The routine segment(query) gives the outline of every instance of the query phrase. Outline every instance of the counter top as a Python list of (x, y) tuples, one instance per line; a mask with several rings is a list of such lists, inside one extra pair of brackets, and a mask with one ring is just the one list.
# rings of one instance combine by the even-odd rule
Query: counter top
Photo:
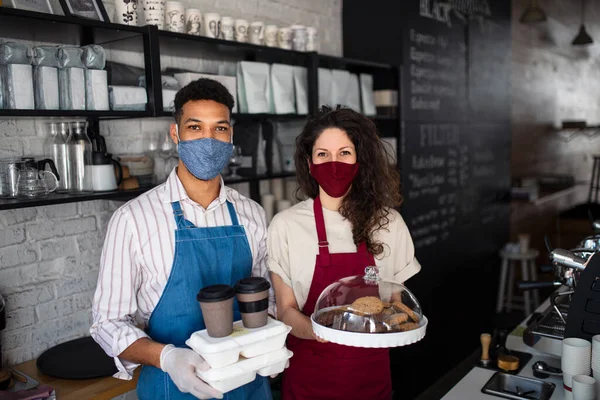
[(52, 387), (56, 391), (57, 399), (62, 400), (83, 400), (87, 399), (102, 400), (109, 400), (133, 390), (135, 390), (141, 367), (135, 371), (134, 379), (127, 381), (118, 379), (111, 377), (83, 380), (67, 380), (57, 379), (44, 374), (39, 371), (36, 366), (36, 360), (32, 360), (12, 367), (18, 372), (21, 372), (42, 383)]
[[(439, 394), (437, 399), (448, 400), (463, 400), (467, 399), (472, 400), (498, 400), (499, 397), (485, 394), (480, 391), (496, 371), (495, 371), (474, 366), (480, 356), (480, 350), (478, 350), (466, 359), (457, 369), (471, 366), (466, 375), (459, 370), (455, 372), (463, 375), (455, 375), (455, 379), (460, 379), (442, 398)], [(556, 348), (552, 349), (536, 346), (536, 348), (528, 346), (522, 341), (522, 333), (529, 318), (528, 316), (507, 338), (506, 345), (507, 349), (527, 352), (533, 355), (532, 359), (524, 366), (518, 376), (540, 379), (533, 376), (532, 365), (537, 361), (543, 360), (551, 366), (560, 367), (560, 357), (548, 353), (541, 350), (544, 349), (556, 353)], [(556, 385), (551, 400), (562, 400), (565, 398), (562, 382), (562, 377), (557, 377), (551, 376), (543, 381), (554, 383)], [(548, 299), (537, 308), (536, 312), (540, 312), (546, 309), (550, 304)], [(419, 399), (426, 399), (433, 398), (434, 392), (432, 391), (429, 395), (426, 391)], [(560, 342), (554, 340), (552, 344), (560, 346)], [(453, 371), (448, 373), (449, 378)], [(461, 380), (459, 376), (463, 376)], [(447, 378), (442, 378), (442, 381)]]

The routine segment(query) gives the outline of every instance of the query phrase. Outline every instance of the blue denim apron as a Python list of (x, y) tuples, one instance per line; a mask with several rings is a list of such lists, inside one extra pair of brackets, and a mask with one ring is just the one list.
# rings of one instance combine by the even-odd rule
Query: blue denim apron
[[(244, 227), (239, 224), (233, 204), (227, 201), (227, 205), (232, 222), (232, 226), (198, 228), (185, 218), (179, 201), (172, 204), (176, 224), (174, 261), (171, 273), (163, 293), (149, 320), (147, 333), (155, 341), (180, 347), (185, 347), (185, 342), (194, 332), (205, 328), (201, 310), (195, 296), (201, 288), (215, 284), (228, 284), (233, 285), (239, 280), (250, 276), (252, 268), (252, 256)], [(169, 376), (160, 369), (150, 366), (143, 366), (137, 388), (139, 400), (164, 399), (190, 400), (195, 399), (193, 395), (179, 391)], [(257, 376), (255, 381), (225, 394), (223, 399), (232, 400), (258, 400), (273, 399), (267, 377)], [(234, 321), (241, 318), (236, 301), (234, 303)]]

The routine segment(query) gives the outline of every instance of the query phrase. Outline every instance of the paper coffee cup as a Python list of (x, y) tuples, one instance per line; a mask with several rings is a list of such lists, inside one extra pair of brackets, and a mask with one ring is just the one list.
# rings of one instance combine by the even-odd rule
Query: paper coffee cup
[(585, 375), (578, 375), (573, 377), (572, 381), (573, 381), (572, 391), (574, 400), (595, 400), (596, 396), (596, 379), (592, 377)]
[(271, 286), (269, 282), (264, 278), (260, 277), (252, 277), (239, 280), (235, 286), (235, 290), (239, 308), (242, 318), (243, 325), (247, 328), (258, 328), (266, 325), (268, 318), (268, 304), (269, 290)]
[(225, 337), (231, 334), (233, 330), (233, 307), (235, 292), (231, 286), (222, 284), (216, 285), (208, 286), (200, 290), (197, 296), (197, 300), (200, 304), (207, 332), (210, 337), (218, 338)]

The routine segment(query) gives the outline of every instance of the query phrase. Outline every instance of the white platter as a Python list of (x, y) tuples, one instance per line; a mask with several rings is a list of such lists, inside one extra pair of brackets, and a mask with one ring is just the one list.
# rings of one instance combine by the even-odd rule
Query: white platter
[(333, 343), (355, 347), (370, 348), (386, 348), (399, 347), (413, 344), (421, 340), (425, 335), (428, 321), (424, 315), (419, 324), (419, 328), (405, 332), (383, 333), (363, 333), (343, 331), (323, 326), (317, 323), (314, 318), (316, 314), (312, 313), (311, 320), (314, 333), (319, 337)]

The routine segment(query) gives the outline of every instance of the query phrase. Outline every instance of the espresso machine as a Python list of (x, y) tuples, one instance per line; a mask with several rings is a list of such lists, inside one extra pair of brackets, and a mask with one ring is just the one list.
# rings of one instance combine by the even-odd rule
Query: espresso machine
[(550, 296), (550, 306), (539, 315), (535, 315), (528, 321), (528, 325), (523, 334), (523, 341), (528, 345), (540, 351), (559, 356), (561, 355), (561, 341), (566, 337), (578, 337), (589, 340), (596, 334), (600, 334), (600, 324), (594, 321), (600, 321), (600, 257), (595, 257), (596, 253), (600, 251), (600, 220), (592, 222), (594, 234), (583, 239), (574, 250), (553, 249), (546, 237), (546, 242), (555, 278), (554, 282), (520, 282), (518, 286), (523, 290), (527, 290), (545, 287), (555, 287), (560, 288)]

